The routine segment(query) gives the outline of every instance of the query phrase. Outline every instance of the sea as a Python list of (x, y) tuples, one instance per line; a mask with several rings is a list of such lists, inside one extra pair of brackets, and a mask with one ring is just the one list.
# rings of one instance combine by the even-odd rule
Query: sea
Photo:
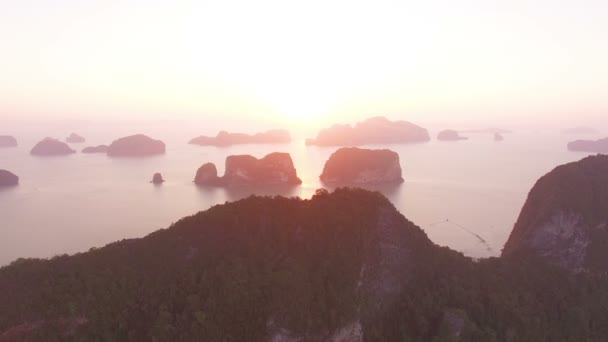
[[(206, 147), (187, 144), (190, 139), (199, 135), (216, 135), (220, 124), (173, 122), (127, 122), (100, 124), (82, 121), (61, 121), (50, 124), (31, 123), (0, 127), (0, 134), (14, 135), (19, 141), (18, 148), (0, 148), (0, 169), (10, 170), (21, 178), (17, 187), (0, 188), (0, 267), (20, 258), (48, 258), (58, 255), (82, 252), (122, 239), (142, 237), (161, 228), (166, 228), (181, 218), (223, 203), (247, 197), (253, 194), (310, 197), (323, 185), (318, 181), (325, 162), (338, 147), (317, 147), (304, 145), (305, 136), (294, 135), (293, 143), (273, 145), (238, 145), (227, 147)], [(405, 182), (399, 186), (369, 188), (384, 194), (406, 218), (421, 227), (435, 244), (449, 247), (475, 258), (499, 256), (531, 188), (539, 178), (559, 165), (581, 159), (590, 154), (567, 151), (566, 143), (581, 137), (563, 134), (557, 129), (521, 129), (504, 135), (505, 141), (495, 142), (491, 133), (466, 133), (470, 140), (453, 142), (432, 141), (420, 144), (362, 146), (376, 149), (387, 148), (398, 152)], [(287, 152), (291, 155), (303, 185), (290, 188), (231, 189), (198, 187), (193, 182), (197, 168), (207, 162), (214, 162), (223, 175), (225, 158), (230, 155), (245, 154), (262, 157), (271, 152)], [(28, 154), (35, 143), (48, 136), (63, 139), (72, 132), (83, 135), (88, 142), (70, 145), (78, 151), (87, 146), (107, 144), (119, 137), (140, 133), (162, 140), (167, 144), (167, 154), (146, 158), (112, 158), (102, 154), (82, 154), (54, 157), (35, 157)], [(159, 187), (149, 183), (155, 172), (161, 172), (166, 182)], [(587, 139), (602, 138), (592, 134), (583, 137)], [(432, 137), (441, 128), (430, 129)]]

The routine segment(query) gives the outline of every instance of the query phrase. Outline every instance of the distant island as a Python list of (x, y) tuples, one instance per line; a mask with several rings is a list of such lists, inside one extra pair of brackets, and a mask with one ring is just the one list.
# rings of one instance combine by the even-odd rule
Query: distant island
[(86, 147), (80, 152), (87, 154), (100, 153), (104, 153), (105, 155), (108, 151), (108, 146), (106, 145), (99, 145), (97, 146), (92, 146)]
[(608, 153), (608, 138), (597, 140), (578, 140), (568, 143), (567, 148), (572, 151), (590, 152), (597, 153)]
[(127, 157), (137, 157), (150, 156), (164, 154), (166, 150), (165, 143), (160, 140), (155, 140), (143, 134), (139, 134), (121, 138), (116, 140), (109, 145), (107, 151), (108, 156)]
[(476, 134), (480, 133), (481, 134), (507, 134), (512, 133), (512, 131), (507, 129), (492, 127), (488, 128), (478, 129), (469, 129), (459, 130), (460, 133), (467, 134), (473, 133)]
[(461, 136), (458, 131), (449, 129), (448, 130), (444, 130), (438, 133), (437, 139), (441, 141), (451, 141), (468, 140), (468, 138), (466, 137)]
[(64, 142), (51, 138), (47, 137), (35, 145), (30, 152), (31, 155), (42, 156), (54, 156), (67, 155), (75, 153), (76, 151), (72, 149)]
[(6, 135), (2, 135), (1, 137), (0, 135), (0, 148), (5, 147), (17, 147), (18, 145), (18, 143), (15, 137)]
[(190, 144), (205, 146), (227, 146), (239, 144), (282, 144), (291, 142), (291, 136), (287, 130), (270, 130), (265, 132), (259, 133), (252, 135), (241, 133), (230, 133), (225, 131), (221, 131), (214, 137), (204, 136), (200, 136), (189, 141)]
[(66, 142), (71, 143), (83, 143), (87, 140), (85, 138), (75, 133), (71, 133), (71, 135), (66, 138)]
[(500, 133), (494, 133), (494, 141), (499, 142), (504, 140), (504, 136)]
[(354, 127), (350, 125), (335, 125), (319, 132), (316, 138), (306, 140), (306, 145), (329, 146), (356, 146), (370, 144), (382, 144), (415, 143), (426, 142), (431, 139), (427, 130), (410, 122), (404, 121), (391, 121), (384, 117), (379, 116), (357, 123)]
[(16, 186), (19, 182), (19, 177), (11, 172), (4, 170), (0, 169), (0, 187)]
[(165, 182), (161, 173), (155, 173), (153, 176), (151, 183), (156, 184), (154, 185), (159, 185)]
[(446, 247), (435, 245), (420, 227), (408, 220), (381, 194), (358, 189), (340, 188), (331, 193), (320, 188), (310, 200), (279, 197), (252, 197), (208, 209), (139, 239), (124, 240), (71, 256), (58, 256), (49, 260), (19, 259), (0, 270), (0, 338), (12, 341), (98, 340), (167, 341), (368, 341), (598, 341), (607, 340), (608, 236), (608, 190), (608, 156), (596, 156), (557, 168), (535, 184), (500, 258), (474, 260)]
[(569, 128), (562, 131), (563, 134), (576, 134), (580, 135), (593, 134), (597, 134), (600, 132), (596, 129), (591, 127), (583, 126), (579, 126), (577, 127)]
[(207, 163), (201, 166), (197, 171), (194, 182), (198, 185), (223, 186), (247, 186), (270, 185), (296, 185), (301, 184), (301, 180), (299, 179), (291, 157), (288, 153), (280, 153), (276, 152), (267, 155), (263, 158), (259, 159), (249, 155), (234, 155), (226, 157), (225, 172), (224, 177), (218, 177), (215, 165), (211, 163)]
[(354, 148), (341, 148), (332, 154), (326, 163), (320, 178), (323, 183), (335, 185), (395, 184), (404, 182), (398, 154), (388, 149), (377, 150)]

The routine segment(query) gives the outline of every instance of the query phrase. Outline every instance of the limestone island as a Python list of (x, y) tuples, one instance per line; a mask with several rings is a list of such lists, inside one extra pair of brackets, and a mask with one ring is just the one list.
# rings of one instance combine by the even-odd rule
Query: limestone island
[(207, 163), (203, 165), (198, 169), (194, 182), (198, 185), (223, 186), (229, 187), (234, 186), (280, 185), (297, 185), (303, 183), (298, 176), (291, 157), (288, 153), (282, 153), (276, 152), (259, 159), (249, 155), (234, 155), (226, 157), (225, 168), (225, 173), (223, 177), (218, 177), (215, 165), (211, 163)]
[(204, 146), (227, 146), (239, 144), (282, 144), (291, 142), (291, 136), (287, 130), (270, 130), (265, 132), (253, 134), (253, 135), (241, 133), (230, 133), (226, 131), (221, 131), (214, 137), (204, 136), (200, 136), (189, 141), (189, 144), (192, 144)]
[(597, 153), (608, 153), (608, 138), (597, 140), (578, 140), (568, 143), (567, 147), (569, 150), (574, 151), (588, 152)]
[(108, 156), (125, 157), (137, 157), (150, 156), (164, 154), (166, 150), (165, 143), (160, 140), (155, 140), (143, 134), (139, 134), (126, 137), (124, 137), (114, 141), (108, 148), (107, 152)]
[(16, 186), (19, 182), (19, 177), (16, 175), (6, 170), (0, 170), (0, 187)]
[(156, 185), (159, 185), (165, 182), (165, 180), (163, 178), (161, 173), (155, 173), (151, 182), (152, 183)]
[(402, 171), (398, 154), (388, 149), (377, 150), (354, 148), (341, 148), (332, 154), (326, 163), (320, 178), (323, 183), (333, 185), (359, 185), (382, 184), (397, 184), (403, 182)]
[(83, 143), (87, 140), (85, 138), (75, 133), (71, 133), (71, 135), (66, 138), (66, 142), (69, 143)]
[(443, 141), (453, 141), (468, 140), (468, 137), (466, 137), (460, 136), (459, 132), (455, 130), (453, 130), (447, 129), (449, 130), (444, 130), (439, 133), (437, 137), (438, 140)]
[(91, 146), (84, 148), (81, 152), (86, 154), (103, 153), (105, 153), (104, 154), (108, 152), (108, 146), (106, 145), (99, 145), (97, 146)]
[(75, 153), (76, 151), (72, 149), (65, 143), (56, 139), (50, 138), (47, 137), (35, 145), (32, 149), (30, 153), (31, 155), (42, 156), (52, 156), (67, 155)]
[(355, 146), (369, 144), (384, 144), (415, 143), (426, 142), (431, 139), (427, 130), (410, 122), (404, 121), (391, 121), (384, 117), (377, 116), (358, 123), (354, 126), (348, 125), (335, 125), (331, 127), (320, 131), (315, 139), (306, 139), (306, 145), (329, 146)]
[(14, 147), (19, 146), (15, 137), (6, 135), (2, 135), (1, 137), (0, 135), (0, 148), (5, 147)]

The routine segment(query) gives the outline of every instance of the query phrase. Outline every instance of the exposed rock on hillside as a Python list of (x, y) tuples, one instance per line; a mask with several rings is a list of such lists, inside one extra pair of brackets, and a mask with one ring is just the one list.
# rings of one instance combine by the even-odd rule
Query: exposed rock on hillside
[(537, 256), (571, 271), (592, 270), (608, 271), (608, 208), (608, 156), (598, 155), (585, 158), (580, 161), (560, 166), (541, 178), (532, 189), (503, 251), (503, 255)]

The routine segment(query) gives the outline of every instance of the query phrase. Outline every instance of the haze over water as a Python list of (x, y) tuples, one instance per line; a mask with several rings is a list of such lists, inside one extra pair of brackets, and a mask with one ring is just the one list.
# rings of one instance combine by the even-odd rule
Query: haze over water
[[(0, 134), (13, 134), (19, 139), (19, 148), (0, 149), (0, 168), (10, 170), (20, 176), (20, 186), (0, 190), (0, 266), (22, 257), (49, 257), (59, 254), (80, 252), (125, 238), (141, 237), (160, 228), (165, 228), (183, 217), (222, 203), (246, 197), (254, 192), (258, 194), (310, 197), (321, 185), (318, 178), (327, 159), (339, 147), (307, 147), (297, 131), (292, 144), (274, 145), (237, 145), (229, 147), (205, 147), (186, 144), (189, 139), (201, 134), (213, 135), (227, 123), (216, 122), (206, 125), (175, 121), (150, 123), (92, 124), (84, 122), (62, 122), (55, 124), (15, 125)], [(441, 142), (434, 139), (437, 131), (447, 127), (428, 127), (433, 138), (429, 143), (405, 145), (370, 145), (369, 148), (389, 148), (399, 153), (405, 181), (401, 186), (375, 189), (386, 195), (403, 215), (425, 230), (434, 243), (445, 245), (474, 257), (497, 256), (510, 232), (531, 187), (540, 177), (558, 165), (583, 158), (588, 154), (569, 152), (565, 143), (578, 137), (559, 133), (559, 129), (519, 130), (505, 136), (505, 141), (496, 143), (490, 134), (468, 134), (470, 141)], [(198, 187), (192, 183), (197, 168), (206, 162), (214, 162), (223, 175), (225, 157), (236, 154), (250, 154), (258, 158), (274, 151), (290, 152), (303, 185), (286, 189), (261, 188), (240, 190)], [(87, 137), (86, 144), (73, 144), (72, 148), (79, 151), (86, 146), (106, 144), (121, 136), (142, 132), (167, 143), (167, 153), (161, 156), (145, 158), (111, 158), (105, 155), (80, 153), (59, 157), (36, 157), (28, 155), (32, 146), (46, 136), (63, 138), (73, 131)], [(161, 172), (166, 181), (161, 187), (149, 183), (154, 172)], [(256, 131), (240, 127), (229, 130), (252, 132)]]

